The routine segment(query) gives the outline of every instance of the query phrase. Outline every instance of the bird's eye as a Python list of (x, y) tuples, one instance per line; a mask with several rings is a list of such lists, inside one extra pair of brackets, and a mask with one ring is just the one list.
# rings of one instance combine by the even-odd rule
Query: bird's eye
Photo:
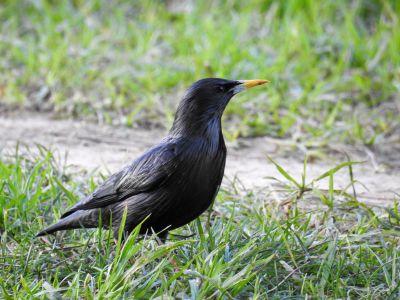
[(218, 86), (218, 90), (221, 92), (225, 92), (225, 87), (223, 86)]

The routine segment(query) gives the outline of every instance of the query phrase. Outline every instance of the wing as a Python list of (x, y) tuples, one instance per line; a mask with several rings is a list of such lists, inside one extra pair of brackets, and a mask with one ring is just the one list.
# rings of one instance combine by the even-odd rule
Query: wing
[(149, 150), (136, 160), (118, 172), (114, 174), (100, 186), (90, 195), (79, 202), (61, 217), (65, 217), (78, 210), (84, 210), (104, 207), (124, 200), (127, 198), (137, 194), (150, 191), (162, 185), (177, 169), (179, 162), (176, 151), (177, 147), (175, 143), (163, 143)]

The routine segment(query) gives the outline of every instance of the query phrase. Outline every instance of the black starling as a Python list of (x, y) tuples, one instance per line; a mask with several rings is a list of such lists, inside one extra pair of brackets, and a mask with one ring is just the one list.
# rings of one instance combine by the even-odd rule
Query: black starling
[(176, 113), (173, 125), (167, 137), (121, 170), (113, 175), (88, 196), (82, 199), (62, 216), (60, 221), (37, 234), (41, 236), (63, 230), (82, 228), (94, 228), (99, 226), (100, 218), (103, 226), (107, 228), (111, 225), (115, 237), (118, 237), (119, 229), (124, 212), (126, 209), (125, 233), (129, 233), (144, 220), (140, 233), (155, 231), (161, 239), (165, 239), (168, 231), (183, 226), (196, 218), (208, 208), (214, 200), (219, 189), (224, 173), (226, 154), (226, 149), (221, 129), (221, 117), (226, 106), (234, 95), (248, 88), (267, 83), (267, 80), (230, 80), (215, 78), (207, 78), (195, 82), (187, 91), (180, 103)]

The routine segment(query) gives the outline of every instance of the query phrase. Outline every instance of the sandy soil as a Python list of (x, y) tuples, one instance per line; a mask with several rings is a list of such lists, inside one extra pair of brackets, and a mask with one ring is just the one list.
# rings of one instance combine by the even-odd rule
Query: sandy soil
[[(73, 120), (53, 120), (50, 116), (42, 114), (25, 114), (0, 116), (0, 150), (3, 154), (12, 153), (18, 141), (30, 145), (39, 144), (57, 151), (60, 156), (68, 153), (68, 163), (80, 168), (91, 170), (98, 169), (113, 172), (137, 156), (146, 149), (160, 140), (167, 132), (162, 130), (147, 130), (134, 128), (114, 127)], [(330, 147), (327, 155), (321, 159), (315, 159), (308, 163), (307, 178), (311, 180), (338, 164), (346, 161), (345, 152), (349, 155), (353, 161), (366, 161), (362, 164), (354, 166), (354, 178), (363, 184), (356, 184), (359, 200), (374, 205), (384, 206), (391, 205), (396, 197), (400, 196), (400, 143), (393, 143), (376, 146), (372, 149), (361, 146), (335, 145)], [(252, 139), (240, 139), (234, 142), (227, 142), (228, 153), (224, 184), (229, 184), (236, 179), (246, 188), (258, 191), (271, 191), (275, 181), (265, 177), (283, 178), (272, 164), (265, 157), (269, 155), (294, 177), (300, 180), (303, 167), (304, 152), (303, 147), (290, 140), (280, 140), (264, 137)], [(337, 173), (334, 178), (335, 188), (344, 188), (350, 183), (347, 169)], [(327, 188), (329, 182), (322, 181), (317, 184), (322, 188)]]

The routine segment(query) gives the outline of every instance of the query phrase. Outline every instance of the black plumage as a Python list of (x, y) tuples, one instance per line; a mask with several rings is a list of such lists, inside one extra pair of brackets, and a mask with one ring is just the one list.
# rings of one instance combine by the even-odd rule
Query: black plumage
[(127, 234), (145, 219), (140, 232), (145, 233), (150, 230), (159, 234), (164, 239), (168, 231), (184, 225), (195, 219), (211, 205), (219, 189), (224, 173), (226, 154), (226, 149), (221, 129), (221, 117), (226, 106), (232, 97), (237, 93), (247, 88), (266, 83), (266, 80), (228, 80), (216, 78), (208, 78), (197, 81), (189, 88), (180, 103), (176, 113), (173, 125), (167, 137), (124, 168), (113, 175), (88, 196), (82, 199), (62, 216), (60, 221), (40, 232), (37, 236), (49, 234), (62, 230), (81, 228), (93, 228), (98, 227), (100, 218), (105, 229), (111, 224), (115, 236), (117, 236), (125, 209), (127, 213), (124, 230)]

